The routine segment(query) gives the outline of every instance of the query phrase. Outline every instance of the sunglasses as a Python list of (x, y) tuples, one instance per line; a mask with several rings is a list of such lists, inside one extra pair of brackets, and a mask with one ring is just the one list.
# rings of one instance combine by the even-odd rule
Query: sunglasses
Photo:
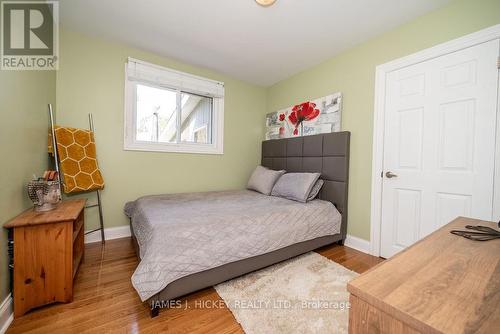
[[(492, 228), (478, 225), (478, 226), (467, 225), (464, 227), (470, 231), (454, 230), (450, 231), (450, 233), (472, 240), (479, 241), (487, 241), (495, 239), (500, 239), (500, 232)], [(498, 224), (500, 229), (500, 221)]]

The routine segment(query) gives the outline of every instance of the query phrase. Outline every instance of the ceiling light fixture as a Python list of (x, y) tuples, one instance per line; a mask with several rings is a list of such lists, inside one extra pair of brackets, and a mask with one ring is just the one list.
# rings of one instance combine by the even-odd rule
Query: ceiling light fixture
[(266, 7), (273, 5), (276, 1), (277, 0), (254, 0), (260, 5)]

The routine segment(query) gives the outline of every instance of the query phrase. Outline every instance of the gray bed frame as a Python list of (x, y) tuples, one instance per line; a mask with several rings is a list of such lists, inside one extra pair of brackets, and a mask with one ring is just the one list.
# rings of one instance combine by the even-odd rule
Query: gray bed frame
[[(262, 157), (261, 164), (266, 167), (277, 170), (284, 169), (288, 172), (319, 172), (325, 182), (320, 193), (319, 197), (334, 204), (342, 216), (340, 234), (322, 237), (299, 243), (267, 253), (227, 264), (183, 277), (169, 284), (160, 292), (148, 300), (151, 306), (151, 316), (155, 318), (159, 313), (161, 301), (168, 301), (205, 288), (291, 258), (329, 244), (336, 243), (343, 244), (346, 236), (347, 225), (350, 132), (338, 132), (301, 137), (262, 141)], [(138, 258), (139, 250), (131, 223), (132, 238)]]

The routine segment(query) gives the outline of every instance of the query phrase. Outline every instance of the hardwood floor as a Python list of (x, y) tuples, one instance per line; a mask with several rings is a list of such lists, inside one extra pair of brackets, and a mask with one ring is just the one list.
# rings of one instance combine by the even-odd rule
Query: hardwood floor
[[(162, 309), (158, 317), (151, 320), (147, 303), (142, 303), (132, 286), (130, 278), (137, 264), (137, 260), (130, 238), (107, 241), (104, 248), (98, 243), (86, 245), (85, 257), (75, 280), (74, 301), (68, 304), (55, 304), (40, 308), (14, 320), (7, 333), (101, 333), (115, 332), (120, 333), (156, 333), (160, 332), (177, 333), (242, 333), (241, 328), (227, 308), (208, 308), (202, 306), (211, 303), (220, 305), (222, 300), (212, 287), (182, 298), (182, 305), (188, 305), (188, 309)], [(354, 271), (361, 273), (381, 262), (382, 259), (368, 255), (350, 248), (336, 245), (321, 248), (316, 252)]]

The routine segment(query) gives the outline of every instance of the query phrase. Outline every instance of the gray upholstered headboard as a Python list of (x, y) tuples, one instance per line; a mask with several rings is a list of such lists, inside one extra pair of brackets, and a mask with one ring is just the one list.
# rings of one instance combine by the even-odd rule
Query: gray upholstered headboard
[(348, 187), (349, 167), (350, 132), (338, 132), (331, 133), (284, 139), (262, 141), (262, 165), (269, 168), (277, 170), (283, 169), (289, 172), (317, 172), (321, 173), (321, 177), (325, 182), (320, 194), (320, 198), (332, 202), (337, 208), (342, 215), (342, 224), (341, 229), (342, 239), (345, 239), (347, 228)]

